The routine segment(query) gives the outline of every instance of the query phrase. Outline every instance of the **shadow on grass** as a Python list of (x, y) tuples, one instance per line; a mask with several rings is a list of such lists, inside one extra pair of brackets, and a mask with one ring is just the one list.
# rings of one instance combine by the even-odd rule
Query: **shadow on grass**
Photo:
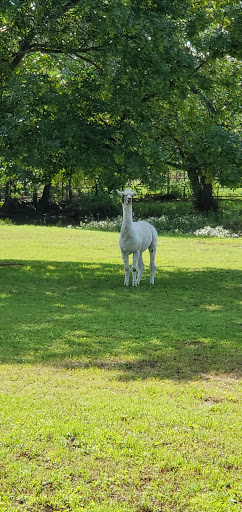
[(151, 288), (147, 272), (138, 288), (123, 287), (122, 265), (26, 261), (15, 261), (15, 266), (6, 264), (0, 267), (1, 288), (0, 293), (0, 314), (1, 318), (0, 341), (0, 363), (40, 363), (71, 368), (97, 367), (117, 372), (116, 378), (124, 379), (149, 378), (191, 379), (215, 372), (239, 375), (241, 368), (242, 317), (241, 312), (242, 301), (241, 272), (233, 270), (204, 269), (200, 271), (187, 271), (183, 269), (168, 272), (161, 269), (157, 272), (155, 286)]

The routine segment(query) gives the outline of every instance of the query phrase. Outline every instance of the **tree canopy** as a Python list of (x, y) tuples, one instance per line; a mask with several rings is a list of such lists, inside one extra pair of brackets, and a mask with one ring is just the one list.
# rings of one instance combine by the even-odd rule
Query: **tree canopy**
[(208, 0), (124, 0), (2, 1), (0, 16), (1, 22), (1, 70), (0, 74), (1, 108), (0, 144), (1, 148), (1, 179), (6, 182), (25, 178), (33, 183), (48, 183), (58, 176), (65, 180), (78, 180), (82, 177), (95, 178), (109, 190), (124, 185), (127, 180), (137, 179), (151, 186), (157, 182), (159, 176), (170, 168), (187, 171), (198, 207), (208, 209), (215, 206), (212, 194), (213, 181), (234, 186), (241, 184), (241, 144), (239, 134), (240, 77), (241, 73), (241, 9), (238, 1)]

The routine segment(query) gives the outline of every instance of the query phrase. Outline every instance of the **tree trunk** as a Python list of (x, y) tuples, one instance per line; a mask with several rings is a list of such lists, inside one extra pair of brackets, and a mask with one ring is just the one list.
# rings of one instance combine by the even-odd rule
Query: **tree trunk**
[(73, 193), (72, 188), (71, 179), (69, 179), (68, 188), (69, 200), (71, 201), (73, 198)]
[(33, 194), (33, 204), (36, 210), (38, 209), (38, 200), (37, 191), (35, 190)]
[(9, 200), (11, 193), (11, 182), (9, 179), (6, 183), (5, 188), (5, 201), (7, 204), (8, 199)]
[(52, 183), (49, 183), (45, 185), (43, 191), (42, 196), (39, 201), (39, 209), (44, 213), (48, 211), (50, 203), (51, 184)]
[(217, 201), (213, 195), (213, 190), (212, 183), (208, 183), (205, 176), (200, 177), (197, 171), (188, 171), (188, 176), (190, 180), (192, 189), (194, 196), (194, 200), (195, 206), (198, 210), (203, 211), (211, 211), (209, 210), (217, 211), (218, 207)]
[(170, 173), (168, 170), (167, 177), (167, 196), (169, 196), (170, 192)]

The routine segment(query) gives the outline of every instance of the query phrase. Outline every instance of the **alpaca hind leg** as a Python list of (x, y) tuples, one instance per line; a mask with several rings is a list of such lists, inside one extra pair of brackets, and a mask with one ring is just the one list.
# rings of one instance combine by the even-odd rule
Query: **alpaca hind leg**
[(125, 276), (124, 281), (124, 286), (129, 286), (129, 277), (130, 273), (129, 260), (129, 256), (124, 253), (122, 253), (122, 257), (124, 264), (124, 272)]
[(131, 268), (132, 272), (132, 284), (133, 286), (137, 286), (138, 282), (137, 281), (137, 276), (138, 260), (139, 254), (137, 253), (133, 253), (133, 260)]
[(138, 271), (137, 284), (139, 285), (141, 280), (144, 268), (143, 257), (142, 259), (142, 254), (141, 252), (138, 260)]
[(155, 264), (156, 249), (156, 245), (152, 244), (151, 245), (149, 249), (150, 255), (150, 284), (153, 284), (154, 286), (154, 279), (155, 273), (157, 269), (157, 267)]

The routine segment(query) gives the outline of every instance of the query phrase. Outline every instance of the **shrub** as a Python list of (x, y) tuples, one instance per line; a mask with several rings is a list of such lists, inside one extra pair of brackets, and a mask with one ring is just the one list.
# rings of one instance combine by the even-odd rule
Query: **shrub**
[(223, 204), (221, 208), (221, 212), (220, 216), (222, 221), (223, 226), (226, 228), (236, 232), (242, 231), (242, 206), (241, 201), (228, 201)]
[[(146, 203), (140, 203), (136, 202), (134, 209), (134, 220), (146, 220), (155, 226), (159, 234), (160, 233), (194, 234), (198, 236), (218, 236), (222, 237), (235, 236), (240, 236), (242, 232), (242, 212), (239, 208), (233, 209), (222, 209), (218, 212), (198, 213), (191, 209), (188, 203), (166, 203), (163, 207), (163, 215), (155, 205), (154, 211), (159, 212), (159, 215), (147, 215), (152, 209), (146, 206)], [(83, 228), (109, 231), (119, 231), (122, 223), (122, 217), (121, 215), (113, 219), (107, 218), (99, 221), (86, 218), (79, 226)], [(142, 205), (141, 209), (136, 207)], [(142, 211), (141, 215), (136, 214)]]
[[(87, 229), (100, 230), (112, 232), (115, 231), (119, 232), (121, 228), (122, 220), (122, 216), (119, 216), (114, 219), (109, 219), (109, 218), (101, 220), (94, 220), (86, 219), (82, 222), (81, 220), (80, 224), (80, 228)], [(73, 226), (68, 226), (71, 227)]]
[(65, 208), (65, 213), (71, 216), (76, 216), (84, 219), (86, 218), (103, 219), (117, 216), (120, 212), (120, 207), (115, 201), (109, 194), (102, 192), (97, 193), (99, 194), (88, 194), (80, 193), (78, 197), (71, 200)]
[(204, 228), (198, 229), (193, 233), (197, 236), (205, 237), (204, 236), (218, 237), (223, 238), (227, 238), (233, 236), (239, 236), (237, 235), (232, 234), (230, 230), (225, 229), (221, 226), (214, 227), (206, 226)]
[(188, 213), (192, 209), (192, 205), (190, 202), (178, 201), (159, 201), (150, 200), (146, 201), (135, 201), (134, 208), (134, 215), (136, 218), (159, 217), (163, 215), (169, 215), (170, 218), (176, 215), (183, 215)]
[(10, 225), (12, 224), (12, 220), (8, 218), (0, 218), (0, 225)]

